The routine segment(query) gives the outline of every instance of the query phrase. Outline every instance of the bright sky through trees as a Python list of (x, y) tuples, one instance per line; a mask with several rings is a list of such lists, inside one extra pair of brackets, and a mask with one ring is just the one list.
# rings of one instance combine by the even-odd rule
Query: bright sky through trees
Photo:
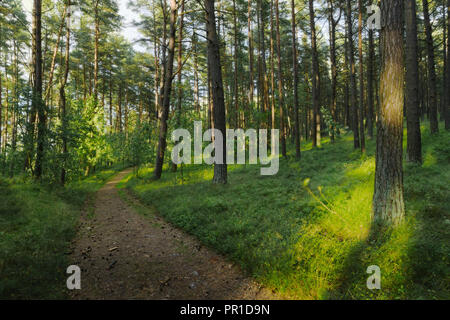
[[(134, 48), (138, 51), (144, 51), (145, 49), (137, 43), (134, 42), (139, 38), (139, 33), (137, 28), (133, 26), (133, 21), (139, 18), (137, 14), (128, 8), (128, 0), (118, 0), (119, 8), (119, 13), (123, 18), (123, 26), (120, 31), (121, 34), (132, 43)], [(27, 19), (31, 22), (31, 16), (33, 4), (33, 0), (22, 0), (23, 5), (25, 9), (27, 15)]]

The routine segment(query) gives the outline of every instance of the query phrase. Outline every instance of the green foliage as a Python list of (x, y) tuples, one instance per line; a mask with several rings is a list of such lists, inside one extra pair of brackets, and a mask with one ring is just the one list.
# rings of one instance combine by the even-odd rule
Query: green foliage
[(331, 136), (335, 137), (340, 131), (340, 124), (335, 121), (334, 120), (332, 116), (331, 112), (328, 108), (324, 107), (321, 107), (321, 113), (323, 121), (325, 125), (325, 132), (327, 132), (329, 136)]
[(85, 167), (88, 173), (90, 168), (91, 168), (98, 164), (101, 158), (109, 151), (105, 140), (104, 131), (105, 123), (103, 110), (96, 105), (93, 97), (90, 97), (85, 105), (80, 101), (76, 101), (74, 104), (70, 114), (71, 118), (68, 122), (70, 135), (72, 137), (71, 142), (70, 150), (73, 150), (73, 160), (81, 170)]

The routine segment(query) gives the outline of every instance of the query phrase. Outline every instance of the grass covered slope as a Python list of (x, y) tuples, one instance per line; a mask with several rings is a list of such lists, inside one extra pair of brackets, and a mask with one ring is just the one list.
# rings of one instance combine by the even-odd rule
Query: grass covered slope
[(73, 183), (63, 188), (50, 188), (29, 181), (7, 180), (0, 177), (0, 299), (60, 299), (66, 297), (66, 270), (70, 263), (68, 256), (70, 242), (75, 235), (78, 218), (83, 205), (88, 196), (93, 194), (109, 178), (114, 174), (117, 170), (106, 170), (80, 182)]
[[(229, 185), (213, 185), (211, 182), (213, 171), (211, 166), (188, 166), (183, 168), (183, 185), (179, 173), (164, 172), (162, 181), (150, 181), (153, 169), (145, 168), (139, 171), (139, 178), (130, 177), (123, 183), (145, 203), (155, 207), (170, 222), (194, 235), (205, 244), (224, 254), (264, 284), (294, 299), (430, 299), (450, 298), (449, 256), (450, 232), (449, 200), (450, 162), (450, 135), (447, 131), (431, 137), (427, 128), (423, 128), (424, 163), (421, 167), (405, 164), (404, 169), (405, 198), (407, 215), (406, 222), (398, 229), (377, 237), (370, 237), (370, 218), (375, 166), (374, 153), (375, 141), (369, 141), (366, 156), (354, 151), (351, 135), (344, 136), (335, 144), (326, 143), (321, 149), (311, 150), (310, 144), (305, 146), (301, 161), (281, 160), (279, 173), (275, 176), (260, 176), (259, 166), (229, 166)], [(366, 284), (369, 275), (366, 271), (371, 264), (381, 267), (381, 290), (368, 290)]]

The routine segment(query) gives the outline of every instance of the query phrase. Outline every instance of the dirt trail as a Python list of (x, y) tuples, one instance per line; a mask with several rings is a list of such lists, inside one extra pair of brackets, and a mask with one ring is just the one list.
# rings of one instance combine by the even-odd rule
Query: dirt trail
[[(156, 215), (151, 214), (147, 217), (138, 214), (133, 207), (141, 205), (129, 195), (126, 203), (121, 199), (116, 186), (132, 169), (128, 169), (117, 175), (98, 191), (93, 210), (88, 210), (83, 214), (78, 235), (73, 245), (72, 262), (81, 268), (81, 290), (73, 290), (72, 299), (276, 299), (276, 295), (245, 277), (239, 269), (221, 256), (202, 246), (197, 240), (172, 226)], [(151, 209), (145, 208), (146, 212), (151, 212)]]

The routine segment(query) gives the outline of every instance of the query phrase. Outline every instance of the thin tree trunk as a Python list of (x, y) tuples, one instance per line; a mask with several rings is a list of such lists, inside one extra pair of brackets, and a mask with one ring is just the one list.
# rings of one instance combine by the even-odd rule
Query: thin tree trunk
[(170, 0), (170, 29), (168, 53), (165, 70), (165, 75), (163, 99), (160, 126), (160, 131), (154, 175), (155, 180), (161, 178), (167, 141), (166, 142), (167, 134), (167, 122), (170, 109), (170, 99), (172, 87), (173, 63), (174, 62), (176, 35), (177, 6), (177, 5), (176, 0)]
[(235, 128), (239, 128), (240, 124), (239, 123), (239, 105), (238, 78), (238, 62), (239, 64), (238, 57), (238, 34), (237, 19), (236, 4), (236, 0), (233, 0), (233, 17), (234, 31), (234, 48), (233, 52), (234, 66), (234, 89), (233, 87), (234, 94), (233, 101), (234, 101), (235, 123)]
[(321, 122), (319, 101), (320, 97), (320, 81), (319, 64), (317, 48), (317, 42), (315, 26), (314, 0), (309, 0), (310, 25), (311, 37), (312, 61), (312, 94), (313, 110), (312, 129), (313, 147), (321, 147)]
[(444, 109), (445, 115), (445, 126), (446, 130), (450, 130), (450, 0), (447, 0), (447, 50), (446, 77), (446, 98), (445, 111)]
[(252, 25), (252, 21), (251, 16), (252, 12), (251, 8), (251, 0), (248, 0), (248, 38), (249, 46), (248, 44), (249, 58), (249, 90), (248, 97), (249, 105), (250, 109), (253, 105), (254, 95), (254, 82), (253, 75), (254, 71), (253, 52), (253, 46)]
[(273, 10), (274, 5), (273, 0), (271, 0), (270, 21), (270, 51), (271, 83), (271, 129), (274, 130), (275, 128), (275, 86), (274, 65), (274, 40), (273, 42), (274, 34), (273, 36), (274, 31)]
[(381, 36), (382, 58), (382, 66), (380, 80), (380, 106), (378, 114), (375, 182), (373, 202), (373, 219), (376, 224), (378, 223), (395, 225), (400, 223), (404, 217), (402, 155), (403, 119), (404, 87), (403, 30), (403, 0), (382, 0), (381, 5), (381, 20), (382, 27)]
[(198, 57), (197, 44), (197, 40), (195, 28), (194, 27), (193, 34), (193, 40), (194, 54), (193, 52), (194, 58), (194, 90), (195, 108), (194, 108), (198, 115), (200, 114), (200, 104), (199, 89), (199, 85), (198, 64)]
[(427, 47), (428, 65), (428, 77), (429, 99), (429, 108), (430, 130), (432, 134), (438, 133), (439, 129), (438, 127), (437, 106), (437, 85), (435, 65), (435, 59), (434, 46), (432, 34), (432, 30), (429, 11), (428, 0), (422, 0), (423, 6), (424, 19), (426, 38)]
[[(261, 61), (262, 83), (262, 94), (263, 112), (267, 112), (269, 109), (268, 87), (269, 88), (268, 82), (267, 71), (266, 60), (265, 55), (266, 57), (265, 36), (265, 20), (263, 8), (263, 2), (261, 2), (260, 7), (260, 12), (261, 26), (260, 30), (261, 44)], [(269, 127), (270, 123), (270, 117), (268, 117), (268, 122), (266, 127)]]
[[(182, 82), (182, 50), (183, 48), (182, 43), (183, 39), (184, 15), (184, 0), (181, 0), (180, 24), (179, 28), (178, 47), (177, 66), (178, 70), (177, 79), (177, 87), (178, 91), (177, 98), (177, 103), (176, 124), (176, 128), (180, 128), (179, 127), (181, 123), (182, 109), (182, 97), (183, 93)], [(172, 171), (175, 172), (177, 171), (177, 164), (172, 163)]]
[(349, 52), (348, 45), (348, 28), (345, 28), (345, 32), (344, 51), (345, 49), (344, 58), (345, 79), (344, 94), (344, 120), (345, 118), (344, 124), (350, 128), (352, 127), (350, 119), (350, 89), (349, 87), (350, 69), (348, 53)]
[(298, 91), (298, 70), (297, 51), (296, 22), (295, 1), (291, 0), (291, 13), (292, 17), (291, 21), (292, 27), (292, 45), (293, 65), (293, 69), (294, 73), (293, 77), (294, 79), (293, 83), (294, 95), (294, 112), (295, 126), (294, 131), (295, 141), (296, 155), (296, 159), (300, 159), (301, 155), (300, 146), (300, 139), (299, 116)]
[[(216, 29), (214, 6), (214, 0), (205, 0), (206, 18), (206, 24), (208, 48), (208, 58), (210, 71), (213, 103), (214, 117), (214, 128), (218, 130), (222, 133), (222, 139), (223, 153), (222, 164), (215, 163), (214, 168), (214, 172), (213, 183), (220, 184), (227, 184), (227, 173), (226, 154), (225, 150), (226, 144), (226, 130), (225, 107), (222, 74), (220, 56), (220, 45)], [(214, 142), (218, 141), (216, 136)]]
[(367, 90), (368, 94), (367, 108), (367, 115), (366, 117), (367, 119), (368, 135), (371, 140), (373, 138), (374, 108), (374, 72), (375, 50), (373, 32), (370, 28), (368, 32), (369, 36), (369, 53), (367, 65), (368, 70), (368, 74), (367, 78), (368, 86)]
[(95, 27), (94, 60), (94, 84), (93, 92), (95, 104), (96, 107), (98, 96), (97, 98), (98, 86), (98, 81), (99, 59), (99, 45), (100, 29), (99, 4), (99, 0), (96, 0), (95, 3), (94, 7), (95, 23)]
[(284, 119), (284, 100), (283, 83), (281, 61), (281, 50), (279, 24), (279, 1), (275, 0), (276, 27), (276, 44), (278, 64), (277, 72), (278, 80), (278, 94), (280, 114), (280, 131), (282, 153), (283, 157), (287, 157), (286, 146), (286, 139)]
[(61, 38), (65, 20), (67, 12), (67, 5), (65, 5), (63, 11), (61, 22), (58, 32), (57, 39), (53, 53), (52, 58), (47, 86), (45, 93), (44, 102), (45, 100), (46, 106), (48, 103), (48, 98), (49, 98), (52, 85), (54, 72), (55, 68), (57, 54), (59, 49), (60, 38)]
[(35, 32), (34, 36), (35, 60), (34, 62), (35, 66), (34, 71), (35, 71), (33, 91), (33, 101), (34, 109), (37, 110), (39, 123), (38, 124), (38, 129), (37, 146), (35, 170), (34, 174), (37, 179), (41, 178), (43, 172), (44, 150), (46, 123), (46, 118), (45, 107), (42, 98), (42, 50), (41, 43), (42, 45), (41, 30), (41, 18), (42, 4), (41, 0), (34, 0), (34, 14)]
[[(1, 154), (3, 150), (2, 146), (3, 146), (2, 134), (3, 134), (2, 128), (3, 120), (3, 109), (2, 92), (3, 92), (2, 83), (3, 82), (1, 70), (0, 71), (0, 152)], [(0, 28), (0, 43), (1, 41), (1, 34), (2, 30)]]
[(70, 6), (71, 4), (69, 0), (67, 2), (68, 9), (66, 29), (66, 43), (65, 54), (64, 67), (65, 65), (64, 75), (60, 87), (60, 97), (61, 119), (62, 125), (63, 159), (61, 171), (61, 184), (64, 185), (66, 180), (66, 162), (68, 157), (67, 138), (67, 127), (66, 106), (66, 102), (65, 87), (67, 83), (69, 71), (70, 40)]
[(352, 10), (351, 1), (347, 0), (347, 20), (348, 52), (348, 58), (350, 70), (350, 101), (352, 117), (352, 121), (351, 122), (354, 135), (354, 149), (360, 149), (358, 118), (357, 97), (356, 72), (355, 59), (354, 54), (352, 20)]
[(110, 130), (110, 134), (112, 134), (113, 130), (113, 119), (112, 121), (113, 113), (113, 103), (112, 94), (113, 88), (112, 77), (112, 73), (110, 69), (109, 72), (109, 118)]
[(405, 55), (406, 59), (406, 95), (405, 99), (406, 107), (407, 129), (407, 159), (411, 162), (422, 163), (421, 140), (420, 122), (419, 113), (419, 82), (418, 59), (418, 45), (417, 32), (416, 9), (416, 4), (415, 0), (405, 0), (405, 13), (406, 35), (406, 51)]
[(364, 128), (365, 130), (364, 121), (364, 72), (363, 46), (362, 32), (363, 26), (362, 14), (363, 10), (363, 0), (358, 0), (359, 11), (358, 24), (358, 39), (359, 69), (360, 94), (359, 107), (359, 116), (360, 124), (359, 122), (360, 130), (360, 147), (362, 152), (365, 153), (365, 135)]
[[(342, 11), (340, 11), (340, 15), (338, 19), (334, 19), (334, 0), (329, 0), (329, 7), (330, 41), (330, 55), (332, 83), (331, 86), (331, 113), (334, 123), (337, 123), (337, 73), (336, 50), (336, 28), (340, 20)], [(331, 133), (330, 138), (333, 143), (335, 139), (335, 128), (331, 128)]]

